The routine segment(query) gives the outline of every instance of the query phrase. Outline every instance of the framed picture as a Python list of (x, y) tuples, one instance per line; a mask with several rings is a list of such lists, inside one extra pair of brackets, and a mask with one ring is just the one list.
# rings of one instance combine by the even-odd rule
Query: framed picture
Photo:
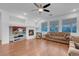
[(29, 30), (29, 36), (30, 36), (34, 35), (34, 30)]
[(36, 37), (37, 39), (41, 39), (42, 37), (42, 33), (38, 32), (36, 32)]

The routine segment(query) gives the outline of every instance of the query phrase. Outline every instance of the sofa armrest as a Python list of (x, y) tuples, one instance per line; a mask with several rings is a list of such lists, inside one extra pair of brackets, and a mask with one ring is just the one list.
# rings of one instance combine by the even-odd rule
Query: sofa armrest
[(69, 44), (69, 46), (68, 55), (73, 56), (79, 56), (79, 49), (76, 49), (75, 46), (74, 41), (70, 41)]
[(69, 47), (71, 47), (75, 48), (75, 46), (74, 41), (70, 41), (69, 43)]
[(79, 56), (79, 50), (72, 47), (69, 47), (68, 55), (73, 56)]

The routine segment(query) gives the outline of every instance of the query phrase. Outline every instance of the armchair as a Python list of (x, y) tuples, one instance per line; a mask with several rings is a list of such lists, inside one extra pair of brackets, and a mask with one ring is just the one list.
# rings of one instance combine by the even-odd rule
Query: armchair
[[(69, 47), (68, 54), (70, 56), (79, 56), (79, 43), (78, 43), (74, 41), (70, 41), (69, 43)], [(76, 43), (77, 43), (77, 44), (76, 45)]]

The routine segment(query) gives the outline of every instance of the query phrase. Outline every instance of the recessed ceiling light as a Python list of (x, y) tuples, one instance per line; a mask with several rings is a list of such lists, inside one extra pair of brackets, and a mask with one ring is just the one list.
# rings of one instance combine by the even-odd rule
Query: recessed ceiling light
[(38, 20), (35, 20), (36, 23)]
[(24, 15), (27, 15), (25, 12)]
[(76, 12), (77, 10), (78, 9), (73, 9), (72, 12)]

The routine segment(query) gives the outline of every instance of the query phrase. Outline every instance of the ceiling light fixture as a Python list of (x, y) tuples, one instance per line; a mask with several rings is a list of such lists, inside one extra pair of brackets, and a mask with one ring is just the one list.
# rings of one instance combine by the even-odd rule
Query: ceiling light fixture
[(27, 15), (25, 12), (24, 15)]
[(72, 12), (76, 12), (77, 10), (78, 9), (73, 9)]
[(38, 10), (39, 12), (43, 12), (43, 8), (39, 8)]
[(49, 3), (45, 5), (44, 6), (41, 2), (40, 4), (34, 3), (34, 5), (39, 9), (35, 9), (40, 13), (44, 11), (46, 12), (50, 12), (51, 11), (46, 8), (48, 7), (52, 4)]

